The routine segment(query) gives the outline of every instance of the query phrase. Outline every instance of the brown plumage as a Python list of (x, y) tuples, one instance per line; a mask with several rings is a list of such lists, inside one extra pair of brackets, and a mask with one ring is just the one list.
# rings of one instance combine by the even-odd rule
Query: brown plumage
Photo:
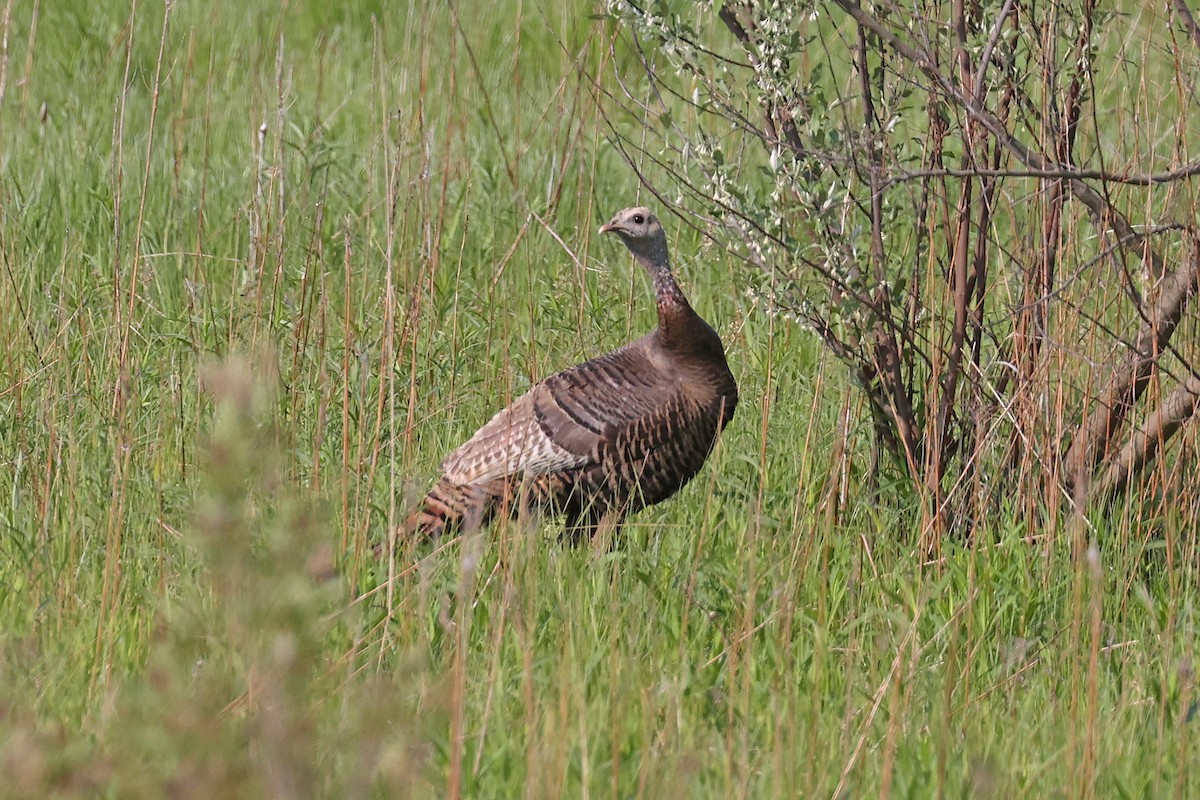
[(441, 466), (442, 476), (403, 525), (402, 533), (435, 537), (456, 528), (470, 529), (486, 523), (497, 513), (548, 512), (566, 515), (569, 534), (590, 537), (602, 525), (614, 530), (627, 515), (672, 496), (700, 470), (722, 429), (732, 417), (737, 401), (737, 388), (717, 333), (692, 309), (671, 274), (665, 232), (650, 210), (639, 207), (621, 211), (599, 231), (616, 233), (652, 279), (658, 312), (658, 328), (621, 348), (548, 377), (494, 416), (470, 439), (447, 456)]

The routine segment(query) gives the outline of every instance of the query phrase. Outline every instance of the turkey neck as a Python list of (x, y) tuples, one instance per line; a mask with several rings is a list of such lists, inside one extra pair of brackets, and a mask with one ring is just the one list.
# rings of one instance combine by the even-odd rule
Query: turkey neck
[(635, 260), (645, 269), (651, 279), (655, 295), (659, 323), (656, 335), (660, 342), (668, 348), (680, 352), (703, 352), (711, 350), (714, 344), (718, 352), (723, 352), (720, 340), (712, 329), (692, 308), (676, 282), (665, 254), (655, 254), (659, 257), (634, 253)]

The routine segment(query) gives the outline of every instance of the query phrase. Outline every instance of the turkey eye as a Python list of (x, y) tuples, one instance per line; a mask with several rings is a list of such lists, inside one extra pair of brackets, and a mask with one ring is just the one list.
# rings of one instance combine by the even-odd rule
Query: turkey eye
[(645, 220), (642, 214), (637, 214), (633, 216), (633, 222), (638, 225), (643, 224)]

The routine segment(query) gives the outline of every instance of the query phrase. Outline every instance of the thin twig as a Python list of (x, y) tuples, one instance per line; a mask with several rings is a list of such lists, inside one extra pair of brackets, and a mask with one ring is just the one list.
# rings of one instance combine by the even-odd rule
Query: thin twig
[(1173, 5), (1179, 17), (1184, 24), (1195, 43), (1200, 47), (1200, 29), (1186, 4), (1185, 0), (1174, 0)]

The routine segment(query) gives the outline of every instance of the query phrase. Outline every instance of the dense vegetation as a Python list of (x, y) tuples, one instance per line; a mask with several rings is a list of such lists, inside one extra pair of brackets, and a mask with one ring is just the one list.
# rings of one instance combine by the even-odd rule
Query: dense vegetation
[[(930, 553), (928, 499), (897, 464), (872, 467), (876, 422), (842, 359), (756, 294), (742, 251), (702, 217), (672, 215), (664, 200), (710, 215), (651, 144), (671, 125), (698, 136), (703, 115), (680, 111), (643, 68), (647, 62), (685, 98), (692, 87), (626, 18), (542, 3), (150, 3), (79, 5), (20, 0), (0, 16), (0, 298), (0, 409), (0, 581), (0, 793), (28, 797), (235, 796), (728, 797), (859, 796), (1186, 796), (1200, 789), (1192, 769), (1197, 527), (1164, 480), (1144, 482), (1084, 518), (1084, 547), (1072, 547), (1069, 519), (1030, 513), (1038, 481), (1010, 483), (967, 538), (948, 530)], [(409, 548), (383, 566), (369, 552), (433, 476), (440, 457), (531, 381), (628, 340), (654, 323), (648, 287), (619, 244), (595, 237), (596, 225), (637, 200), (662, 211), (686, 291), (723, 336), (743, 392), (738, 414), (700, 478), (674, 499), (638, 516), (612, 553), (558, 544), (554, 526), (500, 525), (481, 535)], [(725, 157), (745, 166), (737, 176), (769, 194), (768, 157), (745, 131), (726, 130)], [(1119, 31), (1157, 55), (1168, 21), (1139, 10)], [(695, 35), (724, 47), (736, 42), (717, 18), (701, 17)], [(851, 18), (830, 8), (819, 23), (854, 42)], [(1186, 364), (1186, 325), (1174, 354)], [(1165, 202), (1193, 206), (1183, 190)]]

